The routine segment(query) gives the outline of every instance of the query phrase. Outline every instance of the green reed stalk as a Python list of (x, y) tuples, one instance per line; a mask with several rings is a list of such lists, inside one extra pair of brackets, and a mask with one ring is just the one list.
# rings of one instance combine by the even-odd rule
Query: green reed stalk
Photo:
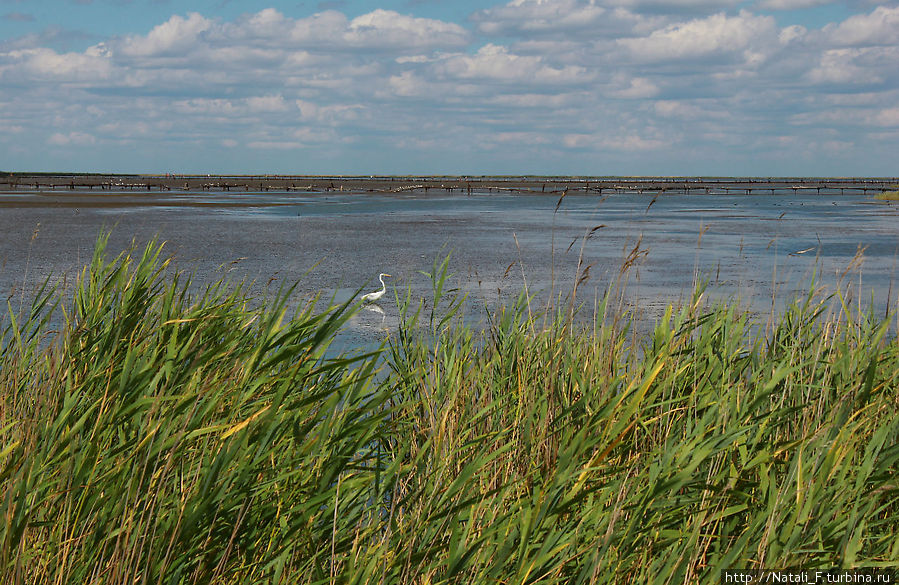
[[(449, 261), (434, 263), (428, 311), (409, 294), (398, 300), (401, 325), (380, 351), (354, 356), (325, 354), (330, 343), (355, 309), (351, 304), (319, 308), (313, 302), (287, 315), (288, 289), (255, 308), (241, 288), (221, 281), (200, 289), (170, 267), (156, 244), (107, 260), (104, 237), (69, 301), (45, 288), (27, 312), (5, 315), (0, 358), (0, 573), (7, 583), (718, 583), (720, 568), (899, 566), (899, 348), (885, 321), (814, 291), (786, 307), (766, 337), (760, 325), (732, 304), (705, 305), (701, 289), (682, 307), (669, 307), (646, 338), (631, 335), (634, 317), (621, 309), (615, 286), (598, 303), (602, 316), (587, 329), (574, 325), (565, 307), (546, 318), (529, 312), (527, 297), (495, 313), (482, 331), (462, 321), (464, 299), (447, 287)], [(62, 306), (65, 326), (55, 337), (47, 328), (55, 306)]]

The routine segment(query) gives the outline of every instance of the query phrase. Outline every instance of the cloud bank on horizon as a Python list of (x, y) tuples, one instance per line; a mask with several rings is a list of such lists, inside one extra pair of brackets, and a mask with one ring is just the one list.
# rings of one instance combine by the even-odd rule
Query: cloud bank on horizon
[(428, 0), (269, 2), (256, 11), (218, 0), (169, 3), (155, 0), (0, 0), (0, 170), (342, 174), (454, 174), (899, 175), (899, 3), (856, 0), (513, 0), (504, 3)]

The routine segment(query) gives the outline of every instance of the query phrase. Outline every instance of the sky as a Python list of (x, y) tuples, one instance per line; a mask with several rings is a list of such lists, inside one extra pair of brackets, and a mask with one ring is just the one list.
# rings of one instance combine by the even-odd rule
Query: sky
[(225, 0), (0, 0), (0, 170), (151, 173), (324, 174), (831, 176), (899, 176), (899, 3), (861, 0), (516, 0), (501, 2), (462, 0), (355, 0), (238, 2)]

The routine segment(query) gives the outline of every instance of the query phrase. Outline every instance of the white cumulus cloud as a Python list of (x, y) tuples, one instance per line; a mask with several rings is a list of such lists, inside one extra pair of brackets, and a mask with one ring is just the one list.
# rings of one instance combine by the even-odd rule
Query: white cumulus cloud
[(880, 6), (870, 13), (852, 16), (838, 25), (830, 25), (824, 29), (825, 35), (829, 35), (837, 43), (844, 45), (860, 46), (877, 45), (895, 45), (899, 34), (899, 6), (895, 7)]
[(714, 56), (747, 54), (746, 51), (753, 47), (763, 48), (773, 39), (777, 38), (778, 32), (775, 21), (772, 17), (754, 15), (746, 11), (742, 11), (736, 16), (728, 16), (724, 13), (718, 13), (705, 18), (695, 19), (683, 23), (673, 24), (653, 32), (646, 37), (622, 39), (618, 42), (636, 59), (649, 62), (694, 59)]
[(458, 25), (433, 19), (412, 17), (388, 10), (378, 9), (358, 17), (349, 22), (347, 31), (343, 37), (354, 46), (406, 48), (446, 47), (459, 47), (467, 44), (469, 35), (465, 29)]
[(579, 0), (513, 0), (506, 5), (484, 10), (474, 14), (473, 19), (482, 33), (489, 34), (503, 33), (509, 31), (530, 32), (553, 31), (590, 28), (596, 26), (609, 11), (594, 0), (585, 1)]
[(127, 37), (118, 49), (125, 55), (135, 57), (148, 57), (177, 55), (191, 49), (201, 41), (201, 35), (212, 27), (212, 21), (197, 13), (190, 13), (187, 18), (177, 15), (172, 16), (168, 21), (155, 27), (145, 36), (136, 35)]
[(441, 70), (449, 77), (455, 77), (463, 79), (479, 79), (500, 82), (525, 83), (580, 83), (590, 79), (591, 73), (582, 67), (574, 66), (555, 67), (545, 62), (543, 57), (516, 55), (503, 46), (489, 43), (472, 55), (457, 54), (446, 58), (441, 65)]
[(13, 78), (28, 79), (35, 81), (74, 82), (100, 82), (109, 78), (113, 70), (113, 64), (108, 58), (92, 54), (90, 49), (84, 53), (60, 53), (48, 48), (36, 48), (11, 51), (7, 53), (0, 53), (0, 63), (6, 62), (6, 66), (0, 64), (0, 72)]

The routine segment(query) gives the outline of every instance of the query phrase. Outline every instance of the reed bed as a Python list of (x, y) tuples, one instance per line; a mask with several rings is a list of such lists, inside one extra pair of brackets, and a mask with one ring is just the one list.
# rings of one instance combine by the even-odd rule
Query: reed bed
[[(483, 329), (462, 322), (463, 301), (448, 289), (447, 261), (432, 269), (433, 296), (424, 305), (407, 294), (396, 300), (402, 323), (379, 351), (335, 356), (327, 348), (356, 307), (309, 304), (288, 312), (290, 289), (259, 302), (224, 280), (200, 289), (168, 266), (157, 243), (108, 259), (103, 238), (71, 297), (43, 289), (26, 311), (6, 311), (0, 354), (0, 569), (3, 583), (693, 583), (718, 583), (720, 568), (899, 567), (899, 348), (887, 321), (811, 292), (788, 306), (767, 335), (735, 304), (705, 304), (699, 288), (691, 301), (668, 309), (647, 337), (632, 335), (635, 318), (608, 294), (599, 303), (593, 327), (575, 326), (561, 309), (548, 317), (531, 313), (527, 298), (494, 314)], [(50, 331), (54, 311), (63, 314), (61, 330)]]

